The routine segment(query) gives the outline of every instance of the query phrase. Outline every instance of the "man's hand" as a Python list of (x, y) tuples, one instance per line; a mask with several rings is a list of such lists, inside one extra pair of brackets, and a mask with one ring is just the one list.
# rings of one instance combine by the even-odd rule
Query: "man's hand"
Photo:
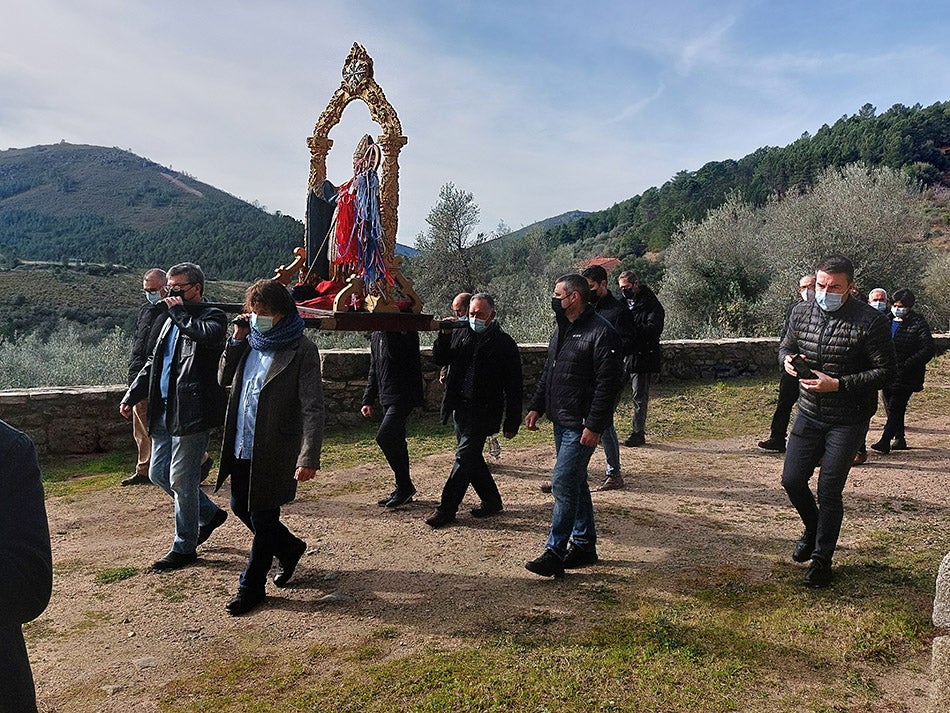
[(299, 482), (305, 482), (312, 479), (316, 476), (316, 469), (308, 467), (297, 467), (294, 476), (295, 480)]
[(244, 320), (240, 323), (234, 322), (234, 329), (232, 337), (235, 341), (242, 341), (246, 339), (250, 332), (250, 314), (245, 313), (239, 315), (235, 319)]
[(360, 413), (363, 417), (368, 418), (373, 415), (373, 409), (371, 405), (365, 405), (360, 408)]
[(791, 362), (793, 355), (787, 355), (784, 359), (783, 366), (785, 371), (790, 375), (797, 378), (798, 374), (794, 366)]
[(600, 442), (600, 434), (596, 433), (585, 427), (580, 438), (580, 443), (585, 446), (595, 448)]
[(119, 409), (120, 415), (127, 420), (131, 418), (133, 410), (131, 406), (123, 403), (124, 404), (120, 404)]
[(162, 300), (168, 308), (175, 306), (179, 306), (184, 304), (184, 300), (180, 297), (170, 297), (165, 298)]
[(823, 393), (838, 392), (840, 384), (839, 379), (830, 376), (820, 371), (813, 370), (814, 375), (818, 378), (810, 379), (801, 379), (800, 383), (805, 390), (814, 393)]
[(537, 430), (537, 423), (539, 416), (538, 412), (532, 410), (527, 413), (525, 417), (524, 424), (527, 429), (533, 431)]

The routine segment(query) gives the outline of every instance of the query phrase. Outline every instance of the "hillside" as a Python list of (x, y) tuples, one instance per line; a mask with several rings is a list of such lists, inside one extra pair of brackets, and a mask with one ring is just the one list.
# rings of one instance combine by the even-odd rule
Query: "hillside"
[[(694, 171), (682, 170), (667, 182), (601, 211), (595, 212), (546, 230), (542, 241), (548, 245), (583, 243), (580, 252), (610, 254), (623, 258), (625, 268), (645, 253), (665, 250), (678, 224), (685, 220), (701, 221), (709, 209), (719, 207), (728, 195), (736, 193), (755, 206), (761, 205), (772, 196), (808, 188), (822, 170), (830, 166), (840, 167), (859, 161), (869, 166), (884, 166), (905, 170), (924, 186), (950, 185), (950, 101), (925, 107), (896, 105), (879, 116), (869, 103), (852, 116), (843, 116), (831, 126), (824, 124), (813, 136), (806, 131), (800, 139), (784, 147), (763, 147), (742, 158), (711, 162)], [(942, 210), (933, 220), (933, 239), (942, 243), (946, 232), (946, 214)]]

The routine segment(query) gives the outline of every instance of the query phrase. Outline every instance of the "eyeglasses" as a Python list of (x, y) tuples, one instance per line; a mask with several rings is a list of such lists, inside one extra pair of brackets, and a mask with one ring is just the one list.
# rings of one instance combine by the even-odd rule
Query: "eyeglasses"
[(173, 283), (169, 282), (166, 287), (170, 290), (179, 289), (184, 289), (191, 286), (198, 284), (194, 282), (180, 283)]

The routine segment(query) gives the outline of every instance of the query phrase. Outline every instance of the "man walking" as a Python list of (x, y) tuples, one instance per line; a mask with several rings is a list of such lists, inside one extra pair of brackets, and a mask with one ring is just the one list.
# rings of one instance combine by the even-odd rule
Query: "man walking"
[(470, 483), (480, 499), (480, 505), (470, 510), (473, 517), (482, 518), (501, 512), (503, 507), (501, 497), (483, 456), (483, 449), (487, 438), (501, 429), (506, 439), (513, 438), (518, 432), (521, 420), (523, 383), (520, 353), (514, 340), (501, 329), (497, 321), (494, 300), (490, 294), (482, 292), (471, 296), (467, 329), (442, 329), (433, 346), (433, 360), (440, 366), (449, 367), (442, 407), (443, 424), (452, 416), (458, 445), (452, 470), (443, 489), (439, 506), (425, 522), (436, 529), (453, 522), (460, 504)]
[[(787, 373), (799, 378), (798, 414), (789, 437), (781, 482), (804, 524), (804, 532), (795, 545), (791, 558), (797, 562), (812, 562), (803, 582), (810, 587), (828, 587), (832, 578), (832, 561), (843, 517), (842, 494), (853, 459), (865, 437), (870, 419), (877, 407), (877, 390), (891, 381), (896, 371), (896, 358), (887, 318), (864, 301), (849, 296), (854, 284), (854, 269), (850, 260), (842, 256), (831, 256), (821, 261), (816, 268), (815, 300), (798, 304), (792, 309), (787, 330), (779, 351), (780, 362)], [(808, 485), (820, 458), (817, 498)]]
[[(758, 447), (763, 450), (784, 453), (786, 449), (786, 437), (792, 408), (798, 398), (799, 392), (798, 379), (783, 370), (780, 379), (778, 400), (770, 426), (770, 435), (768, 439), (758, 442)], [(806, 302), (814, 298), (815, 276), (811, 274), (801, 277), (797, 290), (802, 302)], [(782, 334), (783, 339), (788, 328), (788, 314)]]
[[(608, 277), (605, 269), (599, 265), (593, 265), (586, 268), (581, 274), (586, 280), (596, 300), (594, 304), (595, 311), (609, 322), (617, 331), (621, 339), (622, 348), (621, 352), (622, 356), (633, 354), (633, 344), (629, 322), (631, 321), (631, 312), (625, 304), (616, 299), (607, 287)], [(619, 440), (612, 418), (610, 425), (606, 427), (601, 435), (601, 443), (603, 447), (606, 463), (606, 471), (604, 480), (595, 490), (602, 491), (621, 489), (625, 486), (621, 469)]]
[(133, 405), (145, 398), (152, 445), (149, 478), (174, 499), (176, 528), (172, 550), (151, 565), (157, 570), (172, 570), (193, 563), (197, 558), (196, 547), (208, 539), (213, 531), (225, 521), (228, 513), (214, 504), (200, 488), (202, 456), (208, 444), (209, 430), (224, 421), (225, 391), (217, 382), (217, 367), (226, 337), (227, 317), (221, 310), (204, 305), (204, 275), (198, 264), (182, 263), (169, 268), (167, 275), (168, 296), (162, 300), (167, 310), (154, 350), (128, 389), (120, 405), (120, 414), (130, 419)]
[(652, 290), (646, 284), (641, 284), (634, 272), (624, 271), (618, 276), (618, 284), (630, 310), (630, 326), (632, 345), (632, 352), (625, 360), (626, 369), (631, 378), (633, 409), (631, 433), (623, 443), (627, 448), (645, 445), (645, 428), (649, 397), (649, 390), (652, 374), (660, 371), (661, 362), (660, 339), (664, 327), (665, 310)]
[(557, 328), (551, 338), (543, 371), (525, 419), (525, 427), (536, 431), (539, 417), (545, 413), (554, 425), (556, 460), (551, 479), (555, 502), (550, 533), (543, 554), (525, 565), (529, 571), (542, 576), (562, 577), (566, 569), (594, 564), (598, 561), (593, 506), (587, 480), (587, 467), (601, 435), (610, 424), (623, 378), (621, 367), (621, 342), (616, 330), (590, 305), (590, 289), (586, 279), (578, 274), (569, 274), (557, 279), (551, 304), (557, 319)]

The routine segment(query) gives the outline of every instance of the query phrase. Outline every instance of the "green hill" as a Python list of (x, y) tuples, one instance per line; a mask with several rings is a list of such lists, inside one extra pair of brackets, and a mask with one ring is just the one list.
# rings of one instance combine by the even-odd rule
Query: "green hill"
[(193, 260), (199, 262), (210, 277), (247, 280), (271, 274), (275, 267), (292, 259), (292, 249), (302, 243), (303, 224), (288, 216), (270, 214), (209, 185), (121, 149), (61, 143), (54, 145), (0, 151), (0, 251), (9, 263), (11, 257), (53, 261), (72, 260), (143, 267)]

